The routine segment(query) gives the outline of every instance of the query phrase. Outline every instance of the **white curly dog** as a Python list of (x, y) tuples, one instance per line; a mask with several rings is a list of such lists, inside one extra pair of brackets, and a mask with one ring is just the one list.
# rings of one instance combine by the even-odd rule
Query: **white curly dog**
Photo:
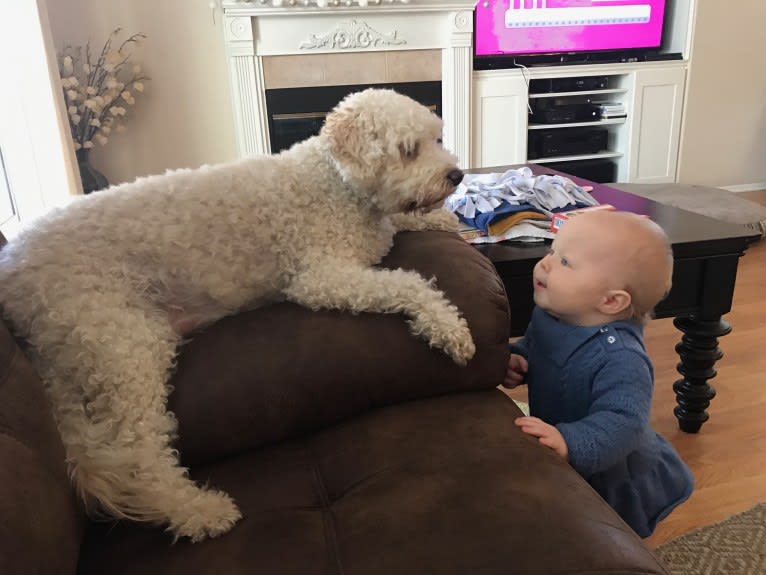
[(412, 271), (373, 269), (390, 248), (397, 229), (457, 229), (455, 216), (438, 207), (463, 178), (455, 157), (441, 146), (441, 120), (425, 107), (390, 90), (367, 90), (348, 96), (328, 116), (320, 133), (282, 153), (138, 179), (80, 199), (37, 220), (0, 251), (0, 299), (5, 317), (30, 346), (30, 353), (51, 398), (72, 478), (90, 512), (167, 525), (172, 535), (197, 541), (227, 532), (242, 515), (228, 494), (193, 483), (171, 446), (178, 423), (166, 407), (169, 377), (179, 344), (189, 332), (238, 311), (285, 299), (309, 307), (406, 314), (411, 331), (464, 365), (476, 351), (467, 324), (456, 308), (431, 283)]

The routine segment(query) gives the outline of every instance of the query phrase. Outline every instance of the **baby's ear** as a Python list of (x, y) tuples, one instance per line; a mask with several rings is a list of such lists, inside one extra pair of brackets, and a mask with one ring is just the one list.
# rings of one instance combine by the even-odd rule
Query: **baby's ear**
[(617, 315), (630, 307), (632, 303), (632, 297), (630, 293), (624, 290), (610, 290), (602, 299), (599, 305), (599, 311), (608, 315)]

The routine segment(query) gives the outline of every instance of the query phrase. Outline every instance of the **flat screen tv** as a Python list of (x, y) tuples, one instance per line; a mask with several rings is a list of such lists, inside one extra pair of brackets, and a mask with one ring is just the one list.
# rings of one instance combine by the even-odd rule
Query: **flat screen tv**
[(475, 8), (474, 23), (474, 68), (479, 69), (524, 65), (638, 60), (648, 53), (659, 49), (662, 45), (666, 0), (479, 0)]

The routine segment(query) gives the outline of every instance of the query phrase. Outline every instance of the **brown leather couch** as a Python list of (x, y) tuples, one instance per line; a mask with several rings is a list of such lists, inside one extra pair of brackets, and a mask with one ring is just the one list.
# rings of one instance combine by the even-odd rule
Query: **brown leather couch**
[(416, 269), (437, 283), (464, 312), (477, 344), (477, 355), (467, 368), (458, 368), (442, 353), (409, 334), (401, 316), (308, 311), (286, 303), (227, 318), (197, 336), (181, 350), (170, 406), (179, 418), (179, 450), (194, 479), (223, 488), (236, 499), (245, 517), (228, 535), (197, 544), (175, 542), (162, 529), (128, 523), (97, 523), (86, 520), (67, 481), (64, 454), (39, 380), (9, 332), (0, 324), (0, 574), (139, 574), (387, 574), (657, 574), (665, 572), (642, 542), (564, 461), (519, 432), (511, 422), (521, 412), (496, 386), (504, 376), (509, 319), (504, 289), (489, 261), (452, 233), (401, 233), (384, 266)]

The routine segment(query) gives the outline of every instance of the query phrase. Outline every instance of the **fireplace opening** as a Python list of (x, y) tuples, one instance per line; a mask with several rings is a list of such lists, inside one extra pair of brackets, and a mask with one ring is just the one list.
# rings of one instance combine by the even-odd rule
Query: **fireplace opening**
[(388, 83), (265, 89), (271, 152), (277, 153), (318, 133), (323, 125), (326, 115), (348, 94), (371, 87), (392, 89), (415, 100), (429, 108), (441, 117), (442, 109), (440, 81), (423, 81), (419, 82)]

